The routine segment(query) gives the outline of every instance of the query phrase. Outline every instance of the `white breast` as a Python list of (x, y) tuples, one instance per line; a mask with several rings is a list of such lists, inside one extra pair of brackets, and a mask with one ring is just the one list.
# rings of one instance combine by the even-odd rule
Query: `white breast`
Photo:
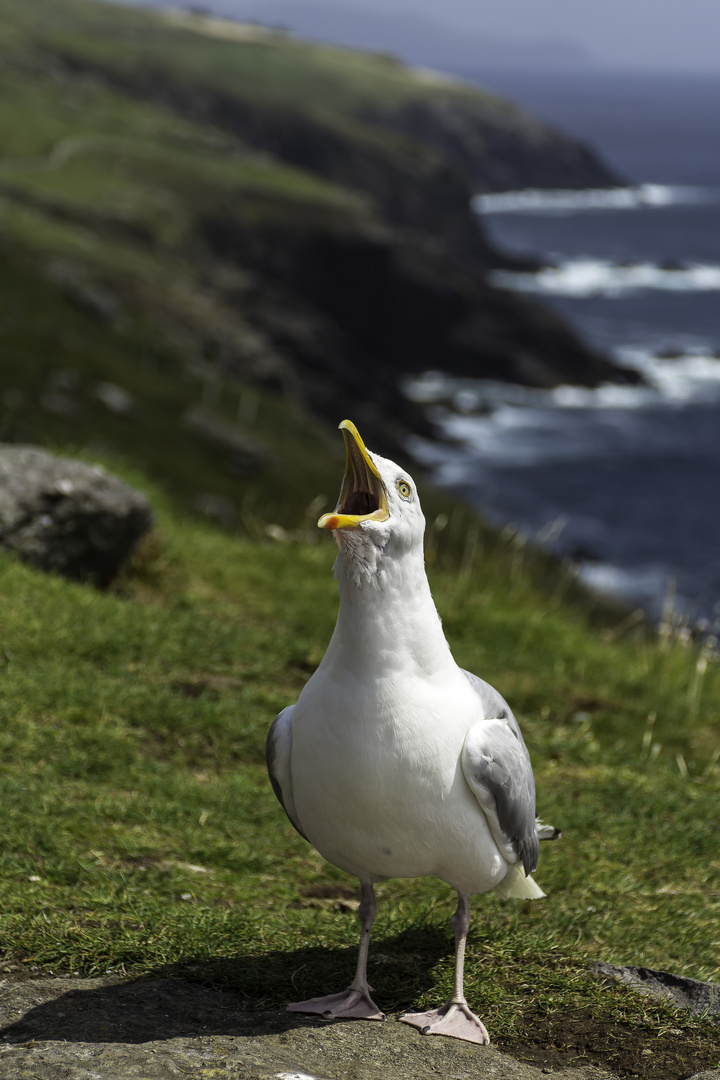
[(491, 836), (482, 810), (466, 783), (459, 762), (466, 731), (479, 720), (477, 698), (457, 666), (428, 679), (406, 678), (396, 672), (371, 681), (349, 679), (347, 669), (334, 670), (331, 657), (307, 684), (294, 710), (291, 771), (295, 806), (302, 828), (318, 851), (331, 863), (364, 879), (436, 875), (468, 895), (492, 889), (505, 875), (508, 867)]

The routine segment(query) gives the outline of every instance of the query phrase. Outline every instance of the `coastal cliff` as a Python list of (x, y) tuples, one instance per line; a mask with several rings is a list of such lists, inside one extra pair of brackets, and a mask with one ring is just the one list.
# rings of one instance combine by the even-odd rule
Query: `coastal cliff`
[[(181, 12), (158, 14), (86, 0), (7, 0), (0, 22), (5, 84), (6, 147), (0, 166), (5, 272), (16, 292), (26, 281), (22, 318), (4, 331), (8, 356), (0, 434), (7, 438), (92, 439), (95, 424), (108, 439), (108, 427), (79, 407), (63, 371), (75, 372), (84, 386), (108, 381), (138, 402), (148, 394), (148, 371), (154, 370), (155, 398), (132, 411), (136, 436), (143, 422), (154, 461), (163, 456), (150, 431), (159, 414), (176, 441), (206, 437), (213, 425), (200, 421), (186, 386), (201, 381), (204, 408), (215, 401), (210, 384), (250, 389), (302, 414), (334, 422), (351, 413), (377, 448), (395, 453), (410, 432), (432, 435), (432, 424), (420, 405), (403, 396), (402, 379), (429, 370), (550, 387), (565, 382), (589, 386), (637, 378), (588, 347), (553, 312), (490, 285), (488, 270), (520, 263), (493, 250), (470, 203), (474, 193), (520, 187), (612, 185), (618, 179), (589, 151), (495, 96), (443, 76), (406, 67), (394, 58), (317, 45), (264, 29)], [(263, 463), (242, 408), (227, 439), (216, 422), (214, 440), (244, 447), (232, 460)], [(38, 326), (53, 304), (60, 304), (52, 327), (60, 347), (52, 351), (37, 344)], [(85, 329), (68, 333), (66, 323), (81, 318)], [(120, 428), (112, 439), (123, 447), (129, 435)], [(53, 303), (37, 308), (49, 288)]]

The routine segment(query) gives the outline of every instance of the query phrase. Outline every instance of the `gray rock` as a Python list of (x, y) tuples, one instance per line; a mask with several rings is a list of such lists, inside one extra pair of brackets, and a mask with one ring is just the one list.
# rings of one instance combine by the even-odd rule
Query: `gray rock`
[(136, 544), (152, 524), (152, 510), (145, 497), (99, 467), (53, 456), (39, 447), (4, 445), (0, 447), (0, 547), (16, 552), (22, 560), (45, 570), (54, 571), (66, 577), (104, 587), (113, 579)]
[(598, 961), (591, 969), (594, 974), (617, 981), (638, 990), (649, 993), (679, 1007), (688, 1009), (695, 1014), (720, 1018), (720, 985), (693, 979), (650, 968), (617, 966)]
[[(241, 997), (176, 978), (152, 977), (126, 982), (115, 979), (35, 978), (13, 983), (10, 978), (0, 991), (0, 1080), (13, 1080), (25, 1076), (43, 1080), (169, 1080), (173, 1077), (244, 1080), (420, 1080), (542, 1080), (547, 1072), (490, 1047), (481, 1047), (451, 1039), (425, 1038), (401, 1023), (330, 1022), (277, 1010), (257, 1013), (244, 1010)], [(610, 1074), (589, 1065), (553, 1071), (560, 1080), (612, 1080)]]

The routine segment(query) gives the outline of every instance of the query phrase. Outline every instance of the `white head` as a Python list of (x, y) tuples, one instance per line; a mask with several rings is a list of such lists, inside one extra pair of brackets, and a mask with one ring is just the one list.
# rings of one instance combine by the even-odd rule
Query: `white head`
[(353, 563), (358, 575), (371, 580), (381, 575), (383, 559), (397, 560), (406, 554), (416, 554), (421, 562), (425, 524), (415, 484), (408, 472), (389, 460), (367, 450), (354, 424), (347, 419), (338, 426), (343, 433), (346, 447), (346, 469), (337, 506), (334, 512), (323, 515), (318, 522), (319, 527), (333, 530), (342, 560), (346, 557)]

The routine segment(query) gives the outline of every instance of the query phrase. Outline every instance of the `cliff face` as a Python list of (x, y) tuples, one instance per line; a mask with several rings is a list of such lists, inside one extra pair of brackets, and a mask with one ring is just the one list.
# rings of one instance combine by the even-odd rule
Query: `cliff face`
[(15, 122), (5, 163), (0, 163), (0, 191), (12, 207), (17, 239), (55, 282), (57, 258), (62, 260), (61, 288), (71, 285), (86, 307), (104, 295), (119, 296), (127, 321), (109, 319), (119, 335), (129, 318), (177, 353), (177, 363), (269, 390), (332, 422), (349, 413), (363, 424), (376, 447), (393, 453), (406, 432), (431, 431), (422, 409), (401, 394), (402, 376), (430, 369), (544, 386), (634, 378), (588, 348), (556, 317), (529, 301), (491, 287), (487, 269), (508, 263), (490, 245), (469, 205), (473, 193), (510, 187), (603, 185), (614, 179), (590, 153), (499, 99), (450, 80), (407, 69), (395, 60), (302, 43), (277, 34), (177, 13), (171, 19), (82, 0), (7, 0), (4, 25), (9, 103)]
[(607, 358), (589, 349), (557, 315), (516, 295), (493, 288), (439, 244), (408, 234), (375, 234), (369, 229), (296, 232), (253, 234), (251, 243), (240, 222), (229, 226), (227, 215), (209, 216), (202, 222), (207, 242), (222, 260), (252, 262), (259, 286), (252, 316), (258, 329), (273, 340), (277, 353), (293, 358), (284, 377), (294, 379), (306, 405), (332, 422), (342, 413), (353, 413), (375, 447), (392, 454), (410, 431), (433, 435), (423, 411), (400, 392), (401, 377), (435, 369), (470, 378), (489, 378), (548, 389), (561, 383), (591, 386), (604, 382), (635, 381), (634, 374), (615, 367)]
[(477, 193), (532, 188), (580, 189), (617, 186), (623, 182), (590, 148), (566, 136), (507, 101), (493, 95), (475, 90), (468, 84), (458, 83), (442, 92), (442, 83), (435, 97), (409, 104), (394, 117), (379, 112), (374, 118), (375, 122), (416, 138), (424, 144), (435, 148), (464, 175), (466, 183)]
[[(142, 52), (128, 65), (121, 50), (72, 47), (62, 40), (52, 46), (54, 54), (76, 76), (96, 78), (139, 100), (149, 100), (203, 125), (220, 129), (247, 146), (370, 198), (385, 224), (433, 236), (484, 267), (517, 264), (491, 247), (469, 203), (477, 193), (525, 188), (579, 188), (612, 186), (622, 182), (592, 151), (496, 95), (447, 76), (406, 67), (393, 58), (304, 43), (277, 33), (177, 12), (144, 41)], [(187, 53), (167, 48), (166, 37), (178, 34), (177, 26), (207, 47), (208, 42), (232, 65), (231, 78), (219, 76), (210, 65), (189, 64)]]

